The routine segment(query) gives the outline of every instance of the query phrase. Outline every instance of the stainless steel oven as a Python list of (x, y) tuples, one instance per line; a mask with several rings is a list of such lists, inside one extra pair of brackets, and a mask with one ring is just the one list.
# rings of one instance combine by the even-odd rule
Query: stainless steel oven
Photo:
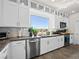
[(27, 53), (26, 56), (27, 54), (27, 59), (29, 59), (33, 57), (41, 55), (40, 54), (40, 39), (29, 39), (31, 40), (27, 40), (27, 47), (26, 51), (27, 49)]

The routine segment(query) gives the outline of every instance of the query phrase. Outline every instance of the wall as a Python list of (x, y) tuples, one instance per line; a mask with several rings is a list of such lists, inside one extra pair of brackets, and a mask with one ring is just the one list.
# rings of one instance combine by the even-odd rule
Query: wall
[[(79, 26), (78, 28), (79, 25), (76, 23), (79, 22), (79, 13), (76, 14), (72, 15), (69, 17), (69, 30), (73, 35), (74, 39), (73, 37), (73, 43), (75, 44), (79, 44), (79, 33), (76, 33), (76, 30), (79, 30)], [(77, 25), (77, 29), (76, 27)]]
[[(53, 30), (55, 27), (55, 16), (52, 14), (46, 13), (42, 11), (37, 10), (30, 8), (30, 17), (32, 15), (41, 16), (47, 18), (48, 18), (49, 22), (49, 31)], [(31, 26), (31, 22), (30, 20), (30, 24)]]

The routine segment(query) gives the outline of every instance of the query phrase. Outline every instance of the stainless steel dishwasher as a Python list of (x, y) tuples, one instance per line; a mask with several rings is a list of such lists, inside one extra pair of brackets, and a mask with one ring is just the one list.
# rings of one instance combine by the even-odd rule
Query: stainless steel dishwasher
[(27, 42), (26, 55), (27, 59), (33, 58), (33, 57), (41, 55), (40, 54), (40, 39), (30, 39), (25, 42)]

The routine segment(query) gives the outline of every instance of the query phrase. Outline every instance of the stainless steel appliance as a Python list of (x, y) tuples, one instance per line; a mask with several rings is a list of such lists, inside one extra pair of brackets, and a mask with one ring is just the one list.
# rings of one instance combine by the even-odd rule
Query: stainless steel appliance
[(69, 35), (64, 35), (64, 46), (69, 46), (70, 44), (70, 35), (68, 34)]
[(66, 28), (67, 26), (66, 22), (60, 22), (60, 28)]
[(27, 57), (26, 55), (27, 59), (29, 59), (33, 57), (41, 55), (40, 54), (40, 39), (30, 39), (26, 41), (27, 45), (26, 51), (27, 49), (26, 53)]

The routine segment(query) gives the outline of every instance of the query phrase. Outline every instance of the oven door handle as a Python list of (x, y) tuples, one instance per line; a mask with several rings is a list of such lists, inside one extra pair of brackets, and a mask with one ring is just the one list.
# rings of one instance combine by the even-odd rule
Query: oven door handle
[(34, 43), (38, 41), (29, 41), (30, 43)]

